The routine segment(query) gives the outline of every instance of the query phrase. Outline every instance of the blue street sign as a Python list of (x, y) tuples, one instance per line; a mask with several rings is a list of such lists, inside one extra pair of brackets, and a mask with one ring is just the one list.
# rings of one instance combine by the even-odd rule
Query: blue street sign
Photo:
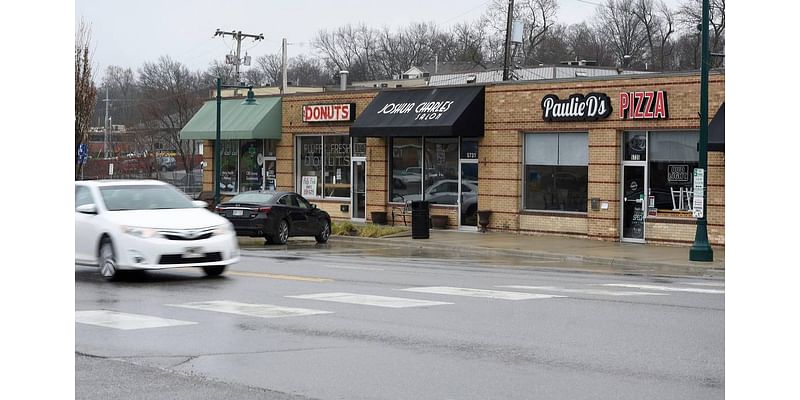
[(78, 154), (79, 164), (85, 164), (88, 157), (88, 146), (85, 144), (80, 144), (78, 150)]

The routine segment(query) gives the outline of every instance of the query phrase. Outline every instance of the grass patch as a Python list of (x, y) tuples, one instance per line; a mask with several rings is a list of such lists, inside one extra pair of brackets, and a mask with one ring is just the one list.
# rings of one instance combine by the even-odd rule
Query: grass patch
[(333, 222), (332, 227), (332, 232), (334, 235), (355, 236), (376, 238), (407, 231), (408, 227), (397, 227), (373, 224), (356, 225), (348, 221), (343, 222)]

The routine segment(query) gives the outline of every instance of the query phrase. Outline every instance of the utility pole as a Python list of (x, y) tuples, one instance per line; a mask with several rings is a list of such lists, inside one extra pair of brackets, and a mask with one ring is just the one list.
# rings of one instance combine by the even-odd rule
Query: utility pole
[(241, 83), (240, 76), (240, 65), (242, 61), (240, 53), (241, 49), (241, 41), (245, 38), (252, 38), (256, 41), (265, 39), (263, 34), (250, 34), (242, 33), (242, 31), (232, 31), (228, 32), (217, 29), (214, 36), (223, 36), (229, 35), (233, 37), (237, 42), (237, 46), (236, 50), (235, 59), (230, 62), (234, 65), (235, 71), (235, 77), (236, 81), (235, 84), (238, 85)]
[(510, 49), (511, 41), (511, 34), (513, 15), (514, 0), (509, 0), (508, 12), (507, 19), (507, 26), (505, 42), (504, 51), (504, 62), (503, 77), (503, 81), (509, 80), (509, 75), (510, 57), (511, 53)]
[(286, 38), (282, 38), (282, 78), (281, 91), (280, 89), (281, 94), (285, 94), (287, 87), (287, 42)]
[(110, 104), (108, 86), (106, 86), (106, 97), (104, 101), (105, 103), (105, 107), (104, 130), (104, 139), (103, 150), (104, 158), (109, 158), (108, 151), (108, 144), (109, 126), (108, 121), (109, 123), (109, 102)]

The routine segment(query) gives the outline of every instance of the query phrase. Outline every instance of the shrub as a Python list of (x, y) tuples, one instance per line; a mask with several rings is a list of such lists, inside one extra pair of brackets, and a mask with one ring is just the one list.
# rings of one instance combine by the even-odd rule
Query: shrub
[(344, 222), (332, 222), (332, 234), (337, 235), (351, 235), (358, 232), (355, 226), (349, 220)]

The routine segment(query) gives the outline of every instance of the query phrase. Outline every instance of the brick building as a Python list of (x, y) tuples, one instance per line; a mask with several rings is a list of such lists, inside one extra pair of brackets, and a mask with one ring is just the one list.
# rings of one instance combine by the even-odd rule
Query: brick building
[[(491, 210), (488, 230), (534, 235), (543, 234), (607, 240), (690, 246), (695, 235), (695, 220), (692, 214), (692, 175), (698, 164), (697, 144), (700, 77), (697, 73), (628, 75), (449, 87), (346, 91), (285, 95), (280, 98), (281, 120), (279, 139), (263, 140), (260, 150), (274, 149), (274, 182), (276, 189), (296, 191), (330, 213), (335, 220), (370, 221), (383, 213), (396, 224), (404, 221), (398, 212), (407, 201), (424, 200), (431, 202), (431, 215), (446, 215), (448, 229), (477, 230), (476, 210)], [(707, 218), (710, 244), (724, 246), (724, 152), (711, 151), (708, 160)], [(716, 72), (709, 77), (709, 118), (724, 102), (724, 73)], [(204, 176), (204, 186), (213, 192), (213, 165), (210, 161)], [(204, 146), (206, 160), (213, 160), (213, 141)]]

